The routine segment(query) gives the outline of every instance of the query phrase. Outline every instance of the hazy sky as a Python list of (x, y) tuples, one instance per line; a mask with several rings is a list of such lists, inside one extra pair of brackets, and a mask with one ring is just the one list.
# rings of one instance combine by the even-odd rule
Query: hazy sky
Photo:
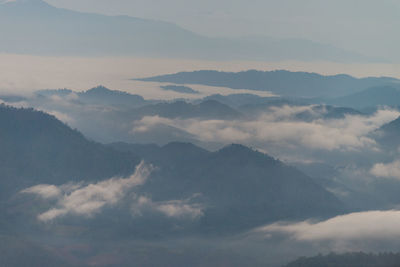
[(388, 58), (396, 51), (400, 41), (398, 30), (400, 23), (400, 1), (396, 0), (301, 0), (194, 0), (47, 0), (52, 5), (78, 10), (109, 14), (124, 14), (138, 17), (149, 18), (173, 22), (183, 27), (205, 35), (219, 36), (223, 35), (234, 36), (251, 35), (255, 34), (283, 38), (304, 38), (331, 44), (371, 55), (383, 55)]

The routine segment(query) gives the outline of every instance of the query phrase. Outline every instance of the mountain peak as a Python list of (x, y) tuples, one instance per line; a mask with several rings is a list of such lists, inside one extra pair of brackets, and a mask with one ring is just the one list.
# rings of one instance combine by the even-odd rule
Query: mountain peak
[(216, 155), (222, 156), (223, 158), (228, 159), (233, 159), (234, 161), (238, 161), (242, 163), (249, 162), (249, 161), (258, 162), (265, 162), (265, 161), (277, 163), (278, 161), (266, 154), (252, 148), (239, 144), (232, 144), (227, 146), (226, 146), (216, 152)]
[(104, 86), (100, 85), (99, 86), (92, 88), (86, 91), (86, 93), (110, 93), (113, 91), (109, 89)]
[(46, 2), (42, 0), (6, 0), (2, 1), (0, 0), (0, 4), (7, 6), (12, 6), (25, 7), (34, 8), (32, 7), (38, 8), (53, 7)]
[(5, 0), (0, 2), (3, 4), (9, 4), (13, 3), (24, 4), (48, 4), (45, 1), (41, 0)]

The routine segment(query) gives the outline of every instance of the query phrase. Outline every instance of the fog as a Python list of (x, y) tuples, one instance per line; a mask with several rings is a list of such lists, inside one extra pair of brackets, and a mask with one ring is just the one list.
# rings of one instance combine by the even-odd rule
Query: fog
[(223, 88), (193, 85), (192, 88), (201, 92), (200, 95), (181, 94), (176, 92), (159, 89), (160, 84), (156, 83), (133, 81), (131, 79), (184, 71), (208, 69), (227, 71), (240, 71), (250, 69), (268, 70), (283, 69), (294, 71), (302, 71), (317, 72), (328, 75), (342, 73), (348, 73), (357, 77), (376, 76), (387, 76), (400, 77), (400, 65), (390, 64), (345, 64), (325, 62), (254, 62), (222, 61), (222, 62), (169, 59), (107, 57), (93, 58), (69, 57), (49, 57), (21, 55), (0, 54), (0, 86), (2, 94), (9, 93), (30, 93), (36, 90), (66, 88), (79, 91), (86, 90), (99, 85), (103, 85), (112, 89), (125, 91), (143, 96), (147, 99), (157, 99), (192, 98), (219, 93), (223, 94), (244, 93), (261, 94), (268, 97), (268, 92), (261, 92), (245, 90), (234, 90), (227, 88)]

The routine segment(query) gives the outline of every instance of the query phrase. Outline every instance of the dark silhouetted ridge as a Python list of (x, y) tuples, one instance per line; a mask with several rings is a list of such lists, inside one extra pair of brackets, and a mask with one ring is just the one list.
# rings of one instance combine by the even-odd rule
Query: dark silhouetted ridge
[(1, 191), (9, 189), (8, 194), (36, 184), (48, 183), (52, 185), (84, 180), (100, 180), (117, 175), (129, 175), (140, 160), (130, 153), (120, 152), (95, 142), (87, 140), (80, 132), (72, 129), (52, 116), (42, 112), (31, 109), (20, 109), (2, 106), (0, 108), (0, 178), (0, 185)]

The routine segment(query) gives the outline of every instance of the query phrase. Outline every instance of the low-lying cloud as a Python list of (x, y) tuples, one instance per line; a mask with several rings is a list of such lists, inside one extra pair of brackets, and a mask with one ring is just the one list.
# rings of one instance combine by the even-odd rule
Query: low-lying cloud
[(298, 241), (337, 241), (374, 240), (395, 240), (400, 238), (400, 230), (399, 226), (400, 220), (400, 211), (394, 210), (390, 210), (388, 211), (373, 211), (354, 213), (336, 217), (325, 221), (315, 223), (308, 221), (290, 224), (278, 223), (265, 226), (254, 231), (267, 234), (276, 233), (283, 233)]
[(303, 121), (293, 118), (294, 115), (311, 109), (308, 107), (297, 107), (283, 106), (285, 107), (271, 109), (269, 113), (265, 113), (254, 120), (247, 121), (243, 120), (211, 120), (189, 119), (170, 119), (157, 116), (147, 116), (134, 123), (133, 134), (138, 133), (150, 132), (156, 127), (160, 125), (168, 125), (187, 132), (194, 136), (201, 141), (212, 142), (230, 143), (234, 142), (250, 144), (263, 142), (286, 146), (302, 146), (313, 149), (330, 150), (341, 150), (346, 151), (364, 148), (369, 148), (376, 149), (376, 144), (374, 140), (367, 135), (384, 124), (396, 119), (400, 114), (398, 110), (383, 109), (370, 116), (352, 115), (347, 115), (341, 119), (325, 119), (321, 118), (310, 121)]
[(142, 215), (142, 211), (155, 211), (160, 213), (170, 218), (188, 218), (193, 220), (203, 216), (203, 212), (204, 208), (203, 205), (196, 203), (192, 203), (192, 198), (181, 200), (173, 200), (169, 201), (153, 202), (149, 197), (140, 196), (132, 207), (133, 213), (137, 215)]
[(120, 201), (128, 191), (134, 187), (144, 184), (151, 171), (151, 167), (142, 162), (138, 166), (134, 174), (127, 178), (114, 178), (96, 183), (85, 185), (81, 184), (73, 185), (66, 185), (58, 187), (53, 185), (39, 185), (23, 190), (22, 193), (28, 193), (37, 195), (45, 199), (53, 198), (57, 200), (55, 207), (39, 215), (38, 219), (42, 221), (49, 221), (71, 214), (89, 217), (101, 211), (105, 206), (114, 205)]
[(379, 163), (374, 165), (370, 172), (372, 174), (377, 177), (386, 178), (400, 179), (400, 160), (396, 160), (396, 161), (390, 163), (384, 164), (386, 163)]
[[(116, 177), (96, 183), (90, 184), (79, 183), (75, 184), (71, 183), (59, 186), (51, 185), (38, 185), (25, 189), (20, 193), (29, 194), (34, 194), (45, 200), (54, 203), (54, 207), (38, 215), (38, 221), (46, 222), (70, 215), (87, 217), (91, 217), (100, 212), (106, 207), (115, 206), (134, 188), (144, 184), (148, 179), (153, 167), (142, 162), (138, 165), (134, 174), (127, 178), (120, 178)], [(173, 200), (154, 202), (151, 198), (143, 196), (136, 196), (131, 200), (131, 204), (134, 215), (140, 215), (145, 211), (157, 212), (169, 218), (196, 219), (203, 215), (203, 205), (193, 202), (193, 198), (182, 200)]]

